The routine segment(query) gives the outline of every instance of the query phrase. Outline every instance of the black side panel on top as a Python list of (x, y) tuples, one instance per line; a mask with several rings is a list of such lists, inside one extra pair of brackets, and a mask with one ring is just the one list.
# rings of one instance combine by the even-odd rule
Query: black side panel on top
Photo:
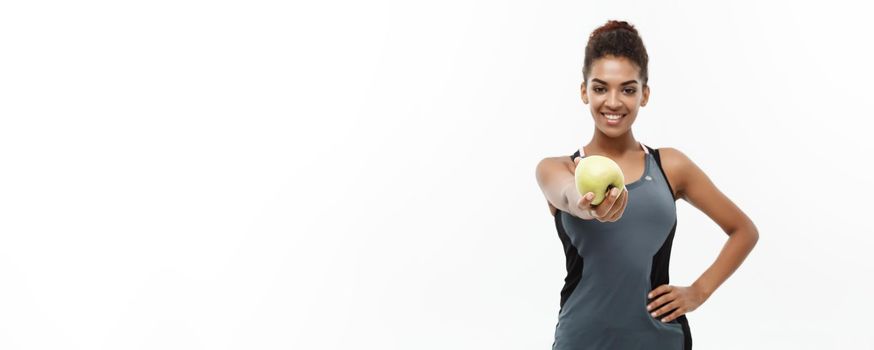
[(555, 222), (559, 237), (562, 243), (564, 252), (566, 257), (566, 265), (567, 275), (565, 279), (565, 284), (561, 290), (560, 309), (564, 305), (567, 300), (579, 283), (582, 275), (584, 261), (570, 240), (563, 227), (561, 220), (561, 211), (557, 211), (557, 215), (555, 215)]

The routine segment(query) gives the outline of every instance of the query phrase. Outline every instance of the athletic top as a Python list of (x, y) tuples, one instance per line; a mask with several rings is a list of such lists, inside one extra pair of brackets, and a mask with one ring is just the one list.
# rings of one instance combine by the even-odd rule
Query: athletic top
[[(670, 314), (665, 312), (658, 318), (652, 317), (646, 307), (651, 300), (646, 295), (653, 289), (669, 282), (669, 265), (671, 246), (677, 222), (676, 207), (672, 189), (662, 169), (658, 151), (640, 143), (645, 152), (645, 170), (640, 179), (625, 185), (628, 191), (628, 201), (622, 217), (616, 222), (601, 222), (597, 220), (583, 220), (560, 210), (556, 211), (555, 224), (566, 255), (567, 276), (561, 292), (560, 307), (553, 346), (554, 350), (611, 349), (656, 349), (691, 350), (692, 341), (687, 319), (684, 315), (664, 324), (660, 319)], [(570, 157), (585, 157), (582, 148)]]

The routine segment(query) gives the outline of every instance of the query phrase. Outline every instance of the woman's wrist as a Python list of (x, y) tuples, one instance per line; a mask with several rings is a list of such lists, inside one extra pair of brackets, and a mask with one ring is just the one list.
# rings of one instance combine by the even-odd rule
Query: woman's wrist
[(694, 288), (695, 288), (705, 300), (709, 299), (709, 298), (712, 294), (714, 291), (711, 289), (704, 286), (698, 281), (697, 281), (690, 286)]
[(563, 190), (563, 195), (566, 201), (569, 211), (576, 207), (577, 203), (581, 200), (581, 196), (576, 188), (575, 181), (569, 181), (565, 186)]
[(591, 213), (584, 210), (579, 207), (580, 201), (582, 200), (582, 196), (579, 192), (574, 181), (570, 181), (568, 185), (565, 186), (563, 191), (566, 202), (567, 208), (567, 212), (576, 217), (580, 218), (584, 220), (590, 220), (594, 219)]

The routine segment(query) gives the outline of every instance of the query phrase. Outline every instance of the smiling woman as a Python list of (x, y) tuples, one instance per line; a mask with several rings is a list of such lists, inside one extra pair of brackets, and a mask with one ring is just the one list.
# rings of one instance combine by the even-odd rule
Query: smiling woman
[[(587, 44), (581, 88), (581, 100), (589, 106), (595, 128), (591, 141), (570, 156), (544, 158), (537, 166), (537, 180), (548, 202), (566, 257), (567, 278), (561, 291), (560, 308), (553, 349), (692, 349), (691, 331), (685, 314), (698, 308), (737, 268), (756, 244), (758, 233), (750, 219), (726, 197), (690, 159), (674, 148), (653, 149), (634, 139), (632, 127), (641, 107), (646, 106), (650, 93), (647, 72), (648, 55), (637, 30), (626, 22), (610, 21), (592, 33)], [(729, 236), (724, 249), (712, 266), (690, 286), (669, 285), (669, 265), (672, 242), (677, 225), (676, 199), (684, 199), (714, 220)], [(584, 196), (577, 191), (574, 180), (575, 163), (589, 155), (603, 155), (618, 163), (625, 178), (625, 191), (614, 191), (598, 205), (591, 205), (593, 195), (590, 191)]]

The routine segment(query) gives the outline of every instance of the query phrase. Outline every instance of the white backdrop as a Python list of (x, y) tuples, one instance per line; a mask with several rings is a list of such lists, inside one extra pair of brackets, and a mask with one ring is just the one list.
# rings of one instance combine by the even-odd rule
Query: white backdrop
[[(355, 1), (309, 3), (180, 1), (126, 2), (11, 1), (0, 4), (0, 349), (544, 349), (551, 346), (565, 270), (561, 245), (533, 171), (542, 157), (568, 155), (592, 137), (592, 120), (577, 94), (587, 34), (610, 18), (628, 20), (638, 28), (650, 53), (651, 98), (634, 125), (636, 138), (653, 147), (675, 147), (685, 152), (758, 225), (761, 241), (743, 265), (703, 306), (688, 315), (697, 349), (871, 349), (872, 285), (871, 142), (872, 33), (869, 9), (848, 0), (815, 4), (757, 2), (708, 4), (692, 1), (651, 2)], [(672, 284), (689, 285), (714, 261), (727, 236), (705, 215), (681, 200), (671, 265)]]

